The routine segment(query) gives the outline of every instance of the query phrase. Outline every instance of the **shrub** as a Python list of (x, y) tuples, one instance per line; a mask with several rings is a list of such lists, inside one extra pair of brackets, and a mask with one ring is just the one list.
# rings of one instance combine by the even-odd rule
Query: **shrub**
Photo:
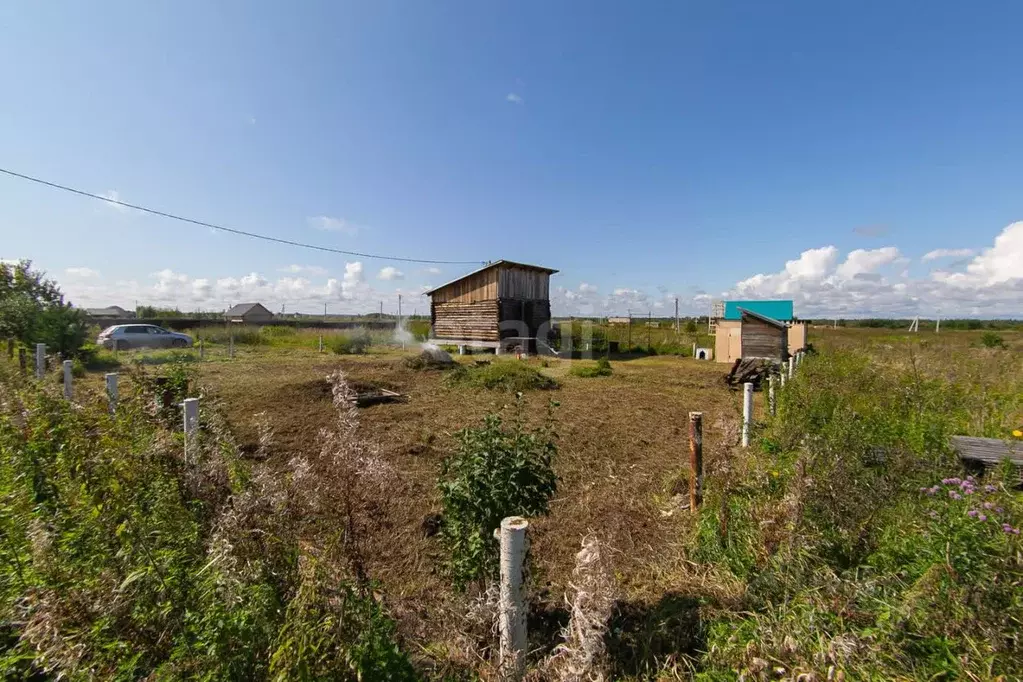
[(89, 335), (85, 312), (65, 302), (63, 296), (55, 282), (45, 278), (43, 272), (32, 270), (30, 261), (22, 261), (16, 264), (0, 263), (0, 337), (15, 337), (28, 347), (36, 343), (45, 343), (50, 351), (58, 352), (64, 358), (76, 357)]
[[(204, 402), (196, 450), (185, 461), (178, 437), (148, 416), (149, 396), (122, 394), (116, 415), (109, 415), (99, 394), (70, 405), (55, 386), (24, 379), (0, 362), (0, 622), (0, 676), (4, 679), (415, 680), (409, 660), (397, 645), (396, 626), (373, 595), (371, 583), (352, 574), (347, 561), (316, 548), (335, 546), (339, 532), (349, 544), (351, 529), (335, 511), (335, 502), (358, 497), (368, 481), (359, 476), (342, 494), (337, 482), (345, 463), (366, 460), (350, 417), (350, 390), (335, 383), (342, 412), (321, 456), (284, 476), (263, 467), (251, 472), (241, 461), (212, 398)], [(305, 523), (303, 513), (312, 507), (325, 524)], [(347, 446), (348, 459), (333, 449)]]
[(1007, 347), (1006, 343), (1001, 335), (993, 331), (983, 332), (981, 339), (981, 344), (987, 348), (998, 348), (1003, 349)]
[(444, 460), (439, 484), (444, 510), (442, 536), (449, 552), (449, 568), (457, 586), (464, 587), (468, 582), (492, 576), (495, 572), (498, 548), (492, 534), (506, 516), (546, 516), (550, 500), (556, 491), (557, 483), (553, 462), (557, 449), (553, 427), (553, 402), (549, 404), (546, 423), (534, 430), (527, 429), (521, 418), (521, 396), (516, 401), (516, 414), (511, 426), (506, 426), (498, 414), (487, 415), (480, 426), (466, 428), (457, 433), (458, 448), (454, 454)]
[(336, 354), (363, 354), (372, 344), (372, 340), (369, 334), (364, 331), (359, 331), (349, 334), (338, 335), (330, 339), (329, 348)]
[(559, 388), (557, 381), (543, 374), (536, 368), (518, 361), (497, 361), (481, 365), (459, 366), (447, 376), (450, 385), (464, 385), (493, 390), (502, 390), (514, 392), (521, 392), (531, 390), (547, 390)]
[(587, 378), (609, 376), (613, 374), (610, 362), (605, 358), (599, 358), (594, 365), (576, 365), (571, 368), (570, 373), (575, 376)]
[[(689, 553), (702, 574), (718, 575), (733, 595), (709, 623), (699, 679), (724, 679), (739, 673), (760, 680), (769, 668), (783, 667), (789, 677), (832, 666), (852, 679), (921, 679), (1019, 678), (1023, 649), (1010, 613), (1023, 613), (1023, 604), (1020, 529), (1023, 505), (1009, 490), (1008, 478), (975, 480), (952, 475), (960, 466), (947, 447), (950, 434), (966, 432), (973, 410), (973, 395), (955, 383), (922, 376), (917, 366), (881, 366), (856, 353), (827, 353), (803, 367), (799, 378), (779, 394), (779, 417), (770, 421), (757, 448), (749, 448), (709, 479)], [(992, 423), (1004, 423), (1018, 412), (1020, 402), (988, 403)]]

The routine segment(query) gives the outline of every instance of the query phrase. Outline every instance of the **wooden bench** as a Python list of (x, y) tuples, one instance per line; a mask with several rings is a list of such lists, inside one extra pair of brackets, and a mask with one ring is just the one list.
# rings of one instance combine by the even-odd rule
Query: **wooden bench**
[(1008, 459), (1019, 469), (1023, 479), (1023, 441), (1008, 441), (1000, 439), (963, 436), (954, 436), (950, 438), (952, 447), (964, 464), (982, 467), (986, 470), (991, 470), (1000, 465), (1002, 461)]

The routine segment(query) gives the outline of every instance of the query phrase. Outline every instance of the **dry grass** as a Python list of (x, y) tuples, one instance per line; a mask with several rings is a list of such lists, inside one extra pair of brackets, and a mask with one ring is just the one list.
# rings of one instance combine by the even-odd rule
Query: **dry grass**
[[(533, 584), (537, 587), (539, 630), (549, 633), (548, 650), (568, 618), (561, 599), (571, 588), (580, 539), (595, 533), (614, 550), (613, 561), (618, 582), (617, 612), (638, 622), (675, 603), (669, 598), (701, 581), (722, 590), (720, 582), (679, 561), (678, 544), (692, 529), (692, 519), (673, 497), (686, 489), (688, 411), (703, 411), (705, 460), (708, 471), (725, 466), (737, 436), (741, 399), (720, 381), (728, 366), (674, 357), (659, 356), (614, 362), (614, 374), (599, 381), (572, 376), (573, 360), (528, 361), (561, 385), (556, 391), (527, 393), (527, 417), (539, 424), (549, 397), (558, 401), (559, 457), (554, 463), (561, 482), (549, 516), (532, 524)], [(443, 551), (437, 539), (424, 533), (424, 520), (440, 508), (436, 483), (441, 460), (454, 448), (453, 433), (510, 402), (511, 394), (445, 381), (445, 372), (416, 372), (402, 361), (419, 349), (342, 358), (304, 349), (245, 348), (233, 361), (209, 361), (195, 365), (199, 382), (218, 396), (242, 451), (267, 460), (269, 468), (284, 471), (289, 460), (313, 456), (318, 450), (318, 432), (337, 419), (325, 377), (341, 367), (355, 388), (375, 385), (408, 395), (407, 402), (377, 405), (359, 411), (362, 434), (377, 445), (379, 458), (398, 474), (388, 492), (388, 517), (367, 530), (364, 548), (367, 575), (377, 581), (405, 636), (418, 644), (427, 659), (457, 660), (458, 619), (451, 616), (463, 608), (441, 571)], [(819, 348), (873, 347), (882, 362), (917, 363), (923, 372), (945, 375), (973, 372), (979, 385), (996, 385), (1005, 363), (1020, 363), (1023, 334), (1006, 332), (1007, 351), (980, 348), (980, 332), (923, 333), (912, 335), (884, 330), (813, 330), (809, 339)], [(977, 359), (976, 363), (950, 365), (942, 360), (951, 350)], [(102, 382), (102, 374), (88, 380)]]

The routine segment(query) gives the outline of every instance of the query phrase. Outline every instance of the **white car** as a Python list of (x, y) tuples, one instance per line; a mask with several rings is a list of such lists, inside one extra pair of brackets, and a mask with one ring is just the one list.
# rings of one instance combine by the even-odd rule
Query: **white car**
[(170, 331), (154, 325), (140, 324), (129, 324), (108, 327), (99, 334), (96, 343), (106, 349), (123, 350), (142, 348), (181, 348), (190, 347), (194, 344), (191, 336), (182, 333)]

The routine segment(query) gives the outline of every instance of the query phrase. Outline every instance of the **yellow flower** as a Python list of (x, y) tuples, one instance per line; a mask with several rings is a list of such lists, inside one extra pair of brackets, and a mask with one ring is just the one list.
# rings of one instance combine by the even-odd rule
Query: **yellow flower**
[(1017, 438), (1023, 438), (1023, 430), (1019, 429), (1016, 429), (1012, 431), (1012, 435)]
[(772, 471), (771, 474), (771, 476), (776, 477), (779, 475), (778, 471)]

